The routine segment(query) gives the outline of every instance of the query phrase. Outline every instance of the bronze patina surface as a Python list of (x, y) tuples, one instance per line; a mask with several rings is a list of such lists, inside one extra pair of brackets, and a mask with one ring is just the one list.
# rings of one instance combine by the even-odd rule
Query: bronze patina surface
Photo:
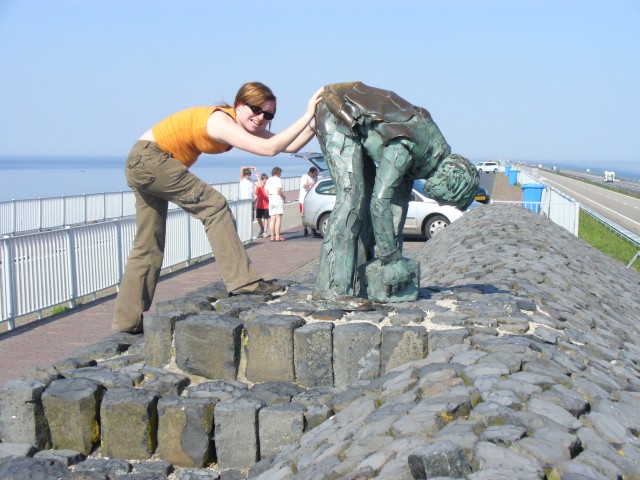
[[(425, 192), (437, 201), (465, 209), (473, 202), (479, 181), (477, 169), (464, 157), (454, 154), (427, 110), (411, 104), (393, 92), (365, 85), (361, 81), (328, 85), (316, 110), (316, 124), (317, 136), (337, 189), (337, 198), (323, 243), (319, 273), (314, 293), (316, 300), (327, 300), (365, 294), (369, 299), (406, 302), (408, 291), (417, 293), (419, 286), (415, 273), (411, 271), (402, 255), (402, 233), (414, 179), (426, 179)], [(358, 276), (358, 268), (375, 258), (380, 260), (382, 281), (369, 281)]]

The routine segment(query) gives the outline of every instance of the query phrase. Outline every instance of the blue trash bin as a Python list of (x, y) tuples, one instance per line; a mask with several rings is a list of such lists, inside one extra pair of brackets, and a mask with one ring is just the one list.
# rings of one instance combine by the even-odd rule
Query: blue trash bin
[[(545, 189), (545, 185), (539, 184), (530, 183), (528, 184), (522, 184), (522, 190), (523, 206), (531, 210), (536, 213), (540, 213), (540, 204), (543, 190)], [(536, 202), (534, 203), (526, 203), (528, 202)]]
[(514, 169), (510, 169), (508, 177), (508, 182), (510, 186), (515, 186), (517, 183), (517, 179), (519, 171), (520, 170)]
[(511, 169), (511, 164), (506, 164), (505, 167), (505, 176), (509, 177), (509, 173)]

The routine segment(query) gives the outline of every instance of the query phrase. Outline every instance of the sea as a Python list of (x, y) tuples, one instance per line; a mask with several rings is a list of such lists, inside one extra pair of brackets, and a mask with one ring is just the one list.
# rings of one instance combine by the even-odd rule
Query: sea
[[(99, 193), (129, 191), (124, 174), (124, 165), (127, 155), (117, 156), (6, 156), (0, 156), (0, 201), (17, 200)], [(304, 159), (288, 154), (281, 154), (275, 157), (264, 157), (252, 155), (209, 155), (203, 154), (190, 171), (208, 183), (222, 183), (239, 181), (239, 169), (243, 166), (254, 166), (262, 173), (270, 174), (272, 167), (277, 166), (283, 169), (282, 177), (298, 177), (307, 172), (311, 164)], [(528, 159), (527, 164), (580, 172), (588, 172), (601, 176), (605, 170), (616, 172), (616, 178), (640, 181), (640, 162), (585, 162), (538, 162)], [(487, 159), (471, 159), (474, 164)]]
[[(124, 174), (125, 155), (120, 156), (0, 156), (0, 202), (4, 201), (101, 193), (129, 191)], [(209, 184), (233, 182), (239, 181), (239, 169), (244, 166), (255, 166), (260, 173), (266, 173), (270, 176), (273, 167), (278, 166), (283, 170), (282, 177), (298, 177), (307, 172), (312, 165), (304, 159), (288, 154), (281, 154), (275, 157), (264, 157), (252, 155), (204, 155), (200, 156), (195, 165), (190, 168), (191, 172)]]

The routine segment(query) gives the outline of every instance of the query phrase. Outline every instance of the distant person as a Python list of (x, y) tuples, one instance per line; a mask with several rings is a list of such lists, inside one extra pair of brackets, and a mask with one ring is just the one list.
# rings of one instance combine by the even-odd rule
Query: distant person
[[(255, 202), (254, 191), (258, 184), (259, 173), (256, 167), (251, 167), (244, 166), (240, 168), (239, 195), (240, 200), (248, 199), (252, 199), (253, 201), (251, 208), (251, 222), (253, 222), (255, 217), (254, 206), (255, 208)], [(252, 172), (256, 172), (256, 180), (252, 182)]]
[(272, 170), (272, 176), (266, 181), (265, 188), (269, 196), (269, 216), (271, 217), (270, 226), (271, 241), (284, 241), (281, 235), (281, 224), (284, 211), (284, 206), (285, 196), (282, 187), (282, 183), (281, 179), (282, 169), (276, 166)]
[[(254, 191), (258, 184), (259, 173), (256, 167), (250, 167), (244, 166), (240, 168), (239, 195), (239, 199), (249, 199), (254, 198)], [(252, 172), (255, 172), (256, 176), (256, 180), (252, 182)]]
[[(299, 209), (301, 216), (304, 212), (304, 200), (307, 194), (315, 183), (315, 180), (318, 174), (318, 169), (314, 166), (312, 166), (307, 173), (303, 174), (300, 180), (299, 203)], [(304, 227), (304, 237), (308, 237), (309, 233), (306, 224)]]
[(270, 294), (283, 289), (280, 285), (266, 281), (255, 271), (237, 234), (225, 197), (189, 171), (201, 153), (218, 154), (236, 147), (253, 154), (272, 156), (282, 152), (296, 152), (310, 141), (314, 133), (310, 124), (322, 89), (315, 92), (308, 102), (305, 113), (277, 135), (269, 131), (268, 127), (276, 112), (276, 98), (269, 88), (256, 81), (241, 86), (232, 105), (193, 107), (171, 115), (144, 133), (134, 145), (126, 163), (125, 175), (136, 199), (137, 232), (120, 285), (112, 328), (117, 331), (141, 333), (143, 313), (150, 308), (163, 261), (168, 202), (171, 201), (202, 222), (227, 289), (231, 294), (252, 293)]
[(267, 175), (263, 173), (260, 178), (259, 185), (255, 190), (256, 216), (260, 230), (257, 236), (259, 238), (264, 237), (266, 231), (269, 227), (269, 198), (265, 187), (268, 177)]

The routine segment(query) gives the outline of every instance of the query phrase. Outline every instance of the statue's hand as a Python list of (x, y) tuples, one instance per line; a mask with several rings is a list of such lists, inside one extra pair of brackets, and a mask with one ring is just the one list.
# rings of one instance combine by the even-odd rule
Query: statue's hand
[(395, 260), (385, 265), (383, 271), (383, 282), (385, 285), (387, 295), (395, 294), (403, 290), (412, 281), (412, 275), (403, 259)]

